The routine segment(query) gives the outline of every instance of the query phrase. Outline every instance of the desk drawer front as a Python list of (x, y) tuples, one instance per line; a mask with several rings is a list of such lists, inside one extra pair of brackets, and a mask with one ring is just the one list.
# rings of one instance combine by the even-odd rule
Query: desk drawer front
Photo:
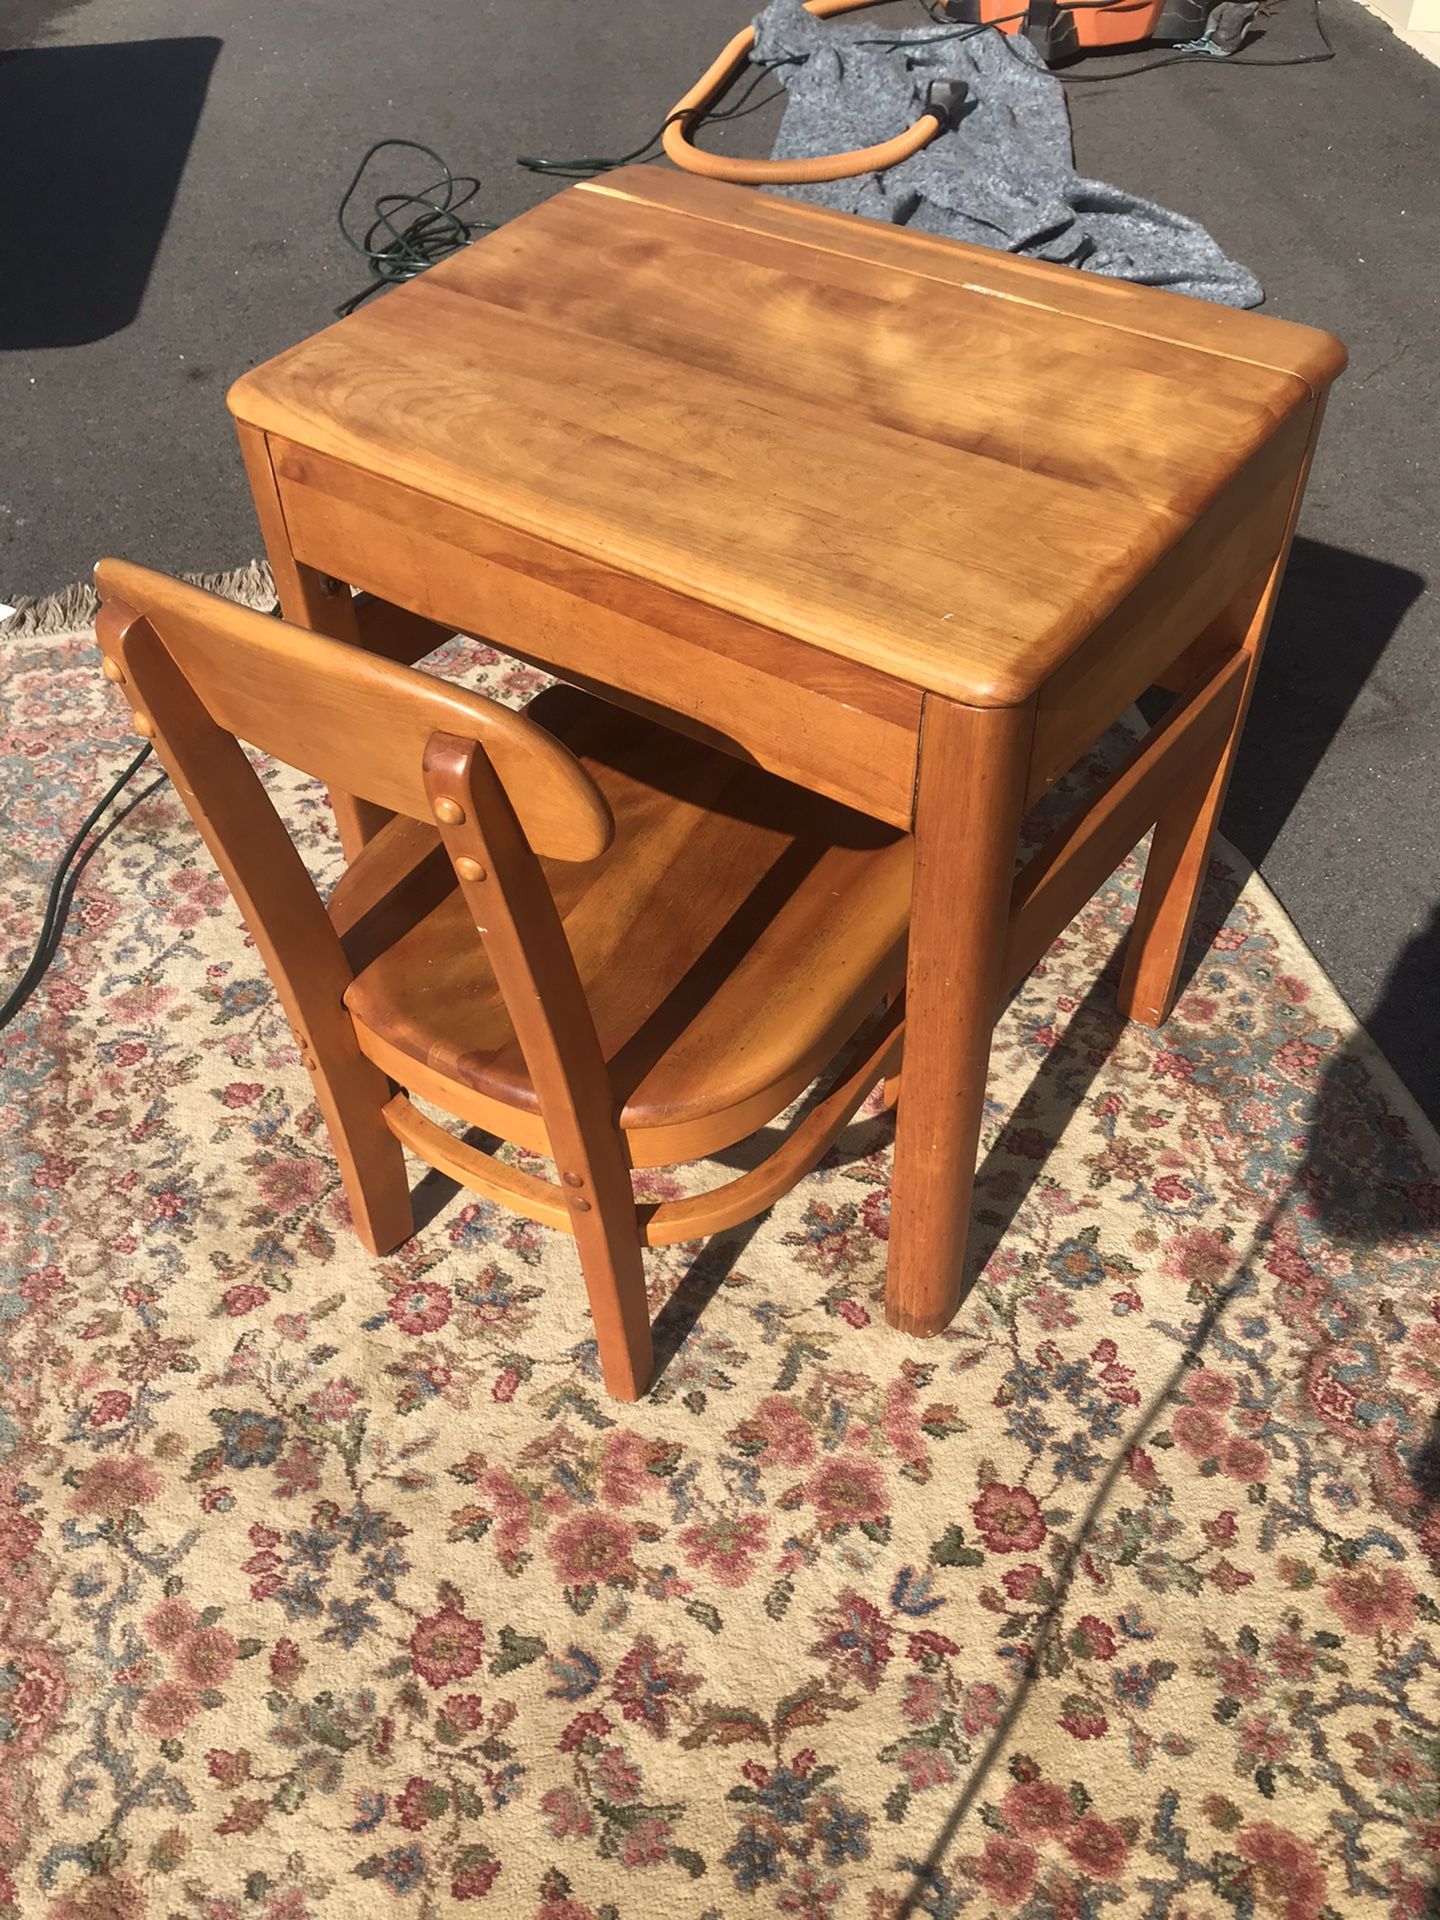
[(912, 818), (920, 693), (868, 670), (473, 514), (274, 438), (269, 448), (295, 559), (426, 617), (648, 707), (671, 724), (893, 825), (908, 826)]

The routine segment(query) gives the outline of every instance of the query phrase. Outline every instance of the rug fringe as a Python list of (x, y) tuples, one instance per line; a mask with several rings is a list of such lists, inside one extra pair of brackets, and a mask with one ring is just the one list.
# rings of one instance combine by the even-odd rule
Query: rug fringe
[[(93, 584), (82, 579), (57, 592), (39, 598), (22, 598), (8, 617), (0, 621), (0, 639), (48, 637), (82, 630), (94, 623), (100, 603)], [(219, 572), (186, 572), (180, 577), (224, 598), (264, 612), (272, 611), (277, 601), (269, 565), (261, 558), (239, 567)]]

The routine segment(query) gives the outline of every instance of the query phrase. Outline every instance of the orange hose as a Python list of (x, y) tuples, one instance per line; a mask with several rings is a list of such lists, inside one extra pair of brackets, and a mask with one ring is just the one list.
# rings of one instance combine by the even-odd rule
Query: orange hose
[[(945, 124), (940, 114), (928, 110), (906, 132), (875, 146), (826, 156), (793, 160), (752, 160), (715, 155), (699, 149), (688, 139), (689, 130), (730, 86), (748, 58), (756, 37), (753, 25), (737, 33), (706, 72), (675, 106), (662, 134), (664, 151), (677, 166), (708, 177), (746, 185), (811, 183), (841, 179), (894, 166), (922, 149)], [(805, 0), (806, 9), (821, 19), (876, 4), (877, 0)]]

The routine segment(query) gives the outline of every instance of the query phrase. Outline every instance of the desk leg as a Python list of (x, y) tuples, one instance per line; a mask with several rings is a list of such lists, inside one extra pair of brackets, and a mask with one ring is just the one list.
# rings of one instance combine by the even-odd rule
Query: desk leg
[[(256, 512), (284, 618), (295, 625), (358, 645), (361, 641), (349, 587), (298, 562), (292, 553), (265, 435), (237, 421), (237, 429)], [(390, 817), (386, 810), (355, 796), (331, 788), (330, 793), (341, 844), (347, 860), (351, 860)]]
[(931, 696), (923, 710), (915, 832), (916, 846), (907, 978), (906, 1042), (893, 1174), (886, 1311), (889, 1324), (916, 1335), (931, 1336), (946, 1327), (961, 1302), (967, 1234), (991, 1037), (998, 1010), (1015, 855), (1034, 725), (1034, 702), (1018, 708), (974, 709)]
[(1153, 1028), (1163, 1025), (1172, 1011), (1212, 844), (1239, 746), (1267, 633), (1279, 594), (1323, 411), (1323, 398), (1317, 404), (1298, 473), (1288, 482), (1294, 490), (1283, 540), (1273, 564), (1245, 587), (1212, 625), (1201, 648), (1202, 658), (1237, 647), (1248, 656), (1248, 670), (1234, 722), (1217, 762), (1168, 802), (1155, 825), (1117, 999), (1119, 1010), (1128, 1019)]

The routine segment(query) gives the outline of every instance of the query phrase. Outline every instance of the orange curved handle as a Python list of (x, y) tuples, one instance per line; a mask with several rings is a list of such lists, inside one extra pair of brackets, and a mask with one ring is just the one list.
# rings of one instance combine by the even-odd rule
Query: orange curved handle
[[(910, 157), (930, 142), (945, 124), (941, 114), (928, 110), (905, 133), (868, 148), (798, 160), (756, 160), (713, 155), (695, 146), (689, 138), (689, 129), (727, 89), (748, 59), (757, 35), (750, 25), (735, 35), (708, 70), (673, 108), (662, 135), (664, 151), (677, 166), (708, 177), (746, 185), (815, 183), (846, 178), (891, 167)], [(821, 19), (876, 4), (879, 0), (805, 0), (806, 9)]]

